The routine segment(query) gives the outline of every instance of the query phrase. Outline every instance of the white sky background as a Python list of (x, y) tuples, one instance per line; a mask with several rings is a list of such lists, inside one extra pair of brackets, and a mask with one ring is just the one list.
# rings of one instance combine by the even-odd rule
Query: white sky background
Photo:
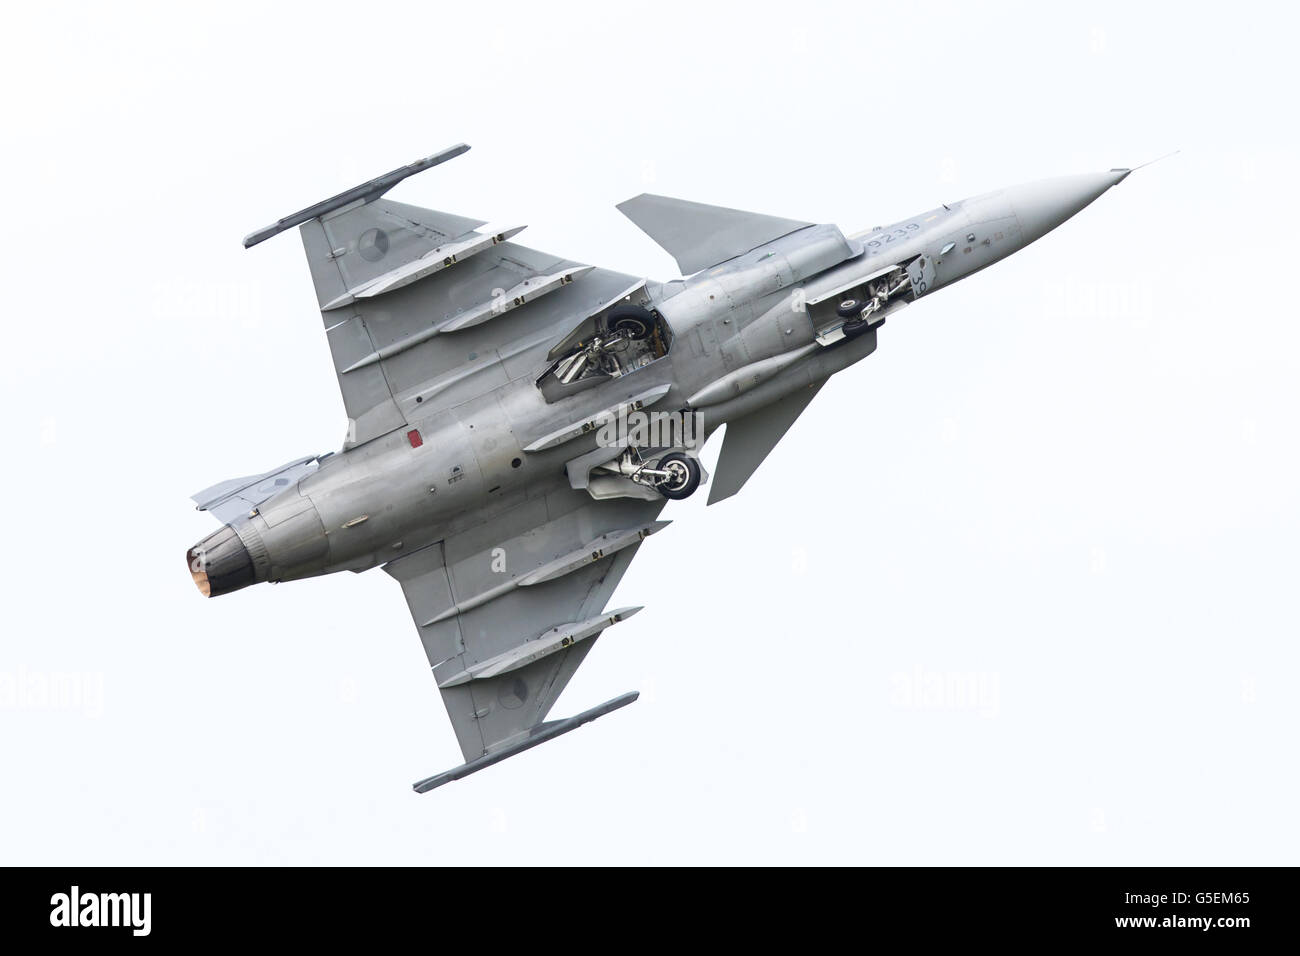
[[(1291, 276), (1297, 245), (1294, 12), (1281, 3), (1196, 13), (1165, 5), (805, 4), (358, 5), (21, 8), (0, 35), (7, 343), (0, 383), (11, 426), (5, 446), (0, 657), (0, 862), (63, 864), (226, 863), (1296, 863), (1296, 705), (1300, 340)], [(602, 639), (554, 711), (566, 716), (635, 688), (638, 704), (465, 780), (417, 797), (409, 782), (462, 761), (397, 584), (380, 571), (249, 590), (205, 603), (183, 565), (184, 549), (216, 527), (186, 496), (216, 481), (339, 447), (346, 426), (299, 241), (292, 232), (245, 252), (240, 237), (277, 217), (462, 139), (473, 152), (397, 187), (400, 201), (529, 225), (527, 244), (631, 273), (674, 278), (673, 261), (613, 208), (642, 190), (860, 229), (1006, 184), (1181, 154), (1138, 173), (1032, 248), (891, 318), (872, 357), (833, 379), (739, 497), (707, 510), (703, 494), (667, 509), (675, 524), (644, 547), (612, 603), (648, 606)], [(32, 681), (80, 674), (81, 702), (40, 701)], [(955, 691), (962, 677), (983, 690), (973, 701)]]

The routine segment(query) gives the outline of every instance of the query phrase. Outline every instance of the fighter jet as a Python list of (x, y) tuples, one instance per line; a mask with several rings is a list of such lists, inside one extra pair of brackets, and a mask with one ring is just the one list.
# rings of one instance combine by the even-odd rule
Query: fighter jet
[[(643, 194), (617, 207), (675, 259), (683, 278), (659, 283), (528, 248), (514, 241), (523, 228), (395, 202), (385, 196), (399, 182), (467, 151), (461, 143), (281, 219), (244, 239), (246, 248), (298, 226), (347, 416), (347, 435), (341, 451), (298, 459), (264, 474), (222, 482), (193, 497), (225, 525), (187, 551), (187, 562), (200, 593), (213, 598), (256, 584), (380, 567), (399, 582), (466, 763), (413, 784), (422, 793), (524, 751), (636, 700), (629, 692), (569, 718), (546, 720), (559, 695), (602, 633), (641, 609), (605, 605), (644, 540), (663, 529), (662, 508), (708, 484), (710, 506), (737, 493), (832, 375), (872, 354), (888, 318), (910, 304), (1001, 260), (1058, 227), (1131, 173), (1129, 168), (1044, 180), (941, 205), (890, 225), (847, 236), (837, 227)], [(698, 458), (703, 441), (726, 425), (716, 473), (710, 480)]]

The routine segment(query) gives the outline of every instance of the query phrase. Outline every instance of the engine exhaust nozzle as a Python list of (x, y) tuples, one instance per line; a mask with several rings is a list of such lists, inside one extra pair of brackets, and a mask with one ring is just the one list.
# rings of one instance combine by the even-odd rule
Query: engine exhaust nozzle
[(187, 550), (187, 562), (195, 584), (205, 597), (214, 597), (247, 587), (256, 581), (255, 568), (250, 554), (238, 535), (229, 524)]

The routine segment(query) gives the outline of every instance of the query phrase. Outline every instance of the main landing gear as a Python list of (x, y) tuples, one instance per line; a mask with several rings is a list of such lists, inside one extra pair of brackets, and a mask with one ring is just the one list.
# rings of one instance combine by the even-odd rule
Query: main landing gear
[(682, 453), (675, 452), (662, 457), (657, 464), (656, 471), (662, 475), (653, 487), (664, 497), (673, 500), (687, 499), (698, 488), (701, 480), (701, 468), (696, 460)]
[(617, 459), (601, 466), (599, 470), (620, 475), (639, 485), (652, 489), (662, 496), (671, 500), (685, 499), (694, 493), (700, 485), (703, 477), (701, 466), (695, 458), (682, 452), (670, 452), (659, 457), (657, 461), (648, 461), (642, 457), (638, 449), (630, 447)]

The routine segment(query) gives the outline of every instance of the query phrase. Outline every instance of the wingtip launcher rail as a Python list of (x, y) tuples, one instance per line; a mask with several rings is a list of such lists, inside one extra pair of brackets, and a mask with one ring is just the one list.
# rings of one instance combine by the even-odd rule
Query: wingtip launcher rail
[(632, 703), (639, 697), (639, 692), (633, 691), (622, 695), (572, 717), (543, 723), (533, 728), (529, 734), (499, 750), (487, 754), (453, 769), (417, 782), (412, 785), (415, 793), (424, 793), (450, 782), (457, 780), (571, 731), (589, 722)]
[(243, 240), (244, 247), (249, 248), (282, 232), (359, 200), (369, 202), (381, 196), (404, 179), (463, 154), (471, 148), (466, 144), (460, 143), (394, 170), (278, 220), (273, 224), (249, 234)]

